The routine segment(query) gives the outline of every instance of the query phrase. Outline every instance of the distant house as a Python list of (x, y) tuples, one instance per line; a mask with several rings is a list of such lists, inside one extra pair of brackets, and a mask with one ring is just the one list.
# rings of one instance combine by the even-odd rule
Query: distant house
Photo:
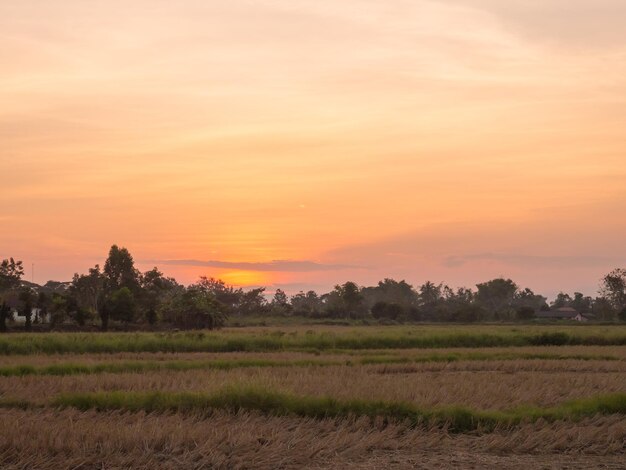
[[(49, 314), (44, 312), (39, 308), (33, 308), (31, 311), (32, 315), (31, 320), (35, 323), (40, 323), (44, 324), (49, 322)], [(22, 325), (26, 323), (26, 318), (21, 311), (17, 309), (13, 309), (13, 320), (15, 324)]]
[(579, 312), (575, 309), (571, 307), (563, 307), (554, 309), (547, 311), (543, 311), (537, 312), (536, 317), (540, 319), (563, 320), (569, 320), (582, 322), (586, 322), (592, 319), (593, 315), (587, 313), (583, 314)]

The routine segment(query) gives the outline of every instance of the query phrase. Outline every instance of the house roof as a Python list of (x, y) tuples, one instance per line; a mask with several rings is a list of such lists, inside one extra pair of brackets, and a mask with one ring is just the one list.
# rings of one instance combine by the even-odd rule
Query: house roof
[(537, 313), (537, 317), (542, 318), (574, 318), (580, 313), (576, 309), (569, 307), (560, 308), (548, 311), (541, 311)]

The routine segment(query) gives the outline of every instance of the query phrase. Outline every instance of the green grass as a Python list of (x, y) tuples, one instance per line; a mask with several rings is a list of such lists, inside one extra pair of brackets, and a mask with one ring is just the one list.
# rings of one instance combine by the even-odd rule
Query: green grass
[(253, 352), (276, 351), (310, 351), (427, 348), (478, 348), (547, 345), (626, 345), (626, 327), (620, 326), (602, 327), (592, 326), (588, 327), (530, 326), (523, 327), (466, 325), (462, 327), (454, 326), (379, 327), (321, 327), (304, 331), (296, 329), (291, 331), (259, 329), (213, 332), (147, 333), (68, 333), (10, 334), (0, 336), (0, 355), (33, 354), (142, 352), (227, 352), (242, 351)]
[(340, 365), (346, 363), (339, 361), (308, 360), (281, 361), (258, 359), (235, 359), (233, 360), (196, 361), (125, 361), (91, 364), (81, 364), (65, 363), (46, 366), (39, 366), (25, 365), (0, 367), (0, 377), (38, 375), (64, 376), (69, 375), (85, 375), (107, 373), (139, 373), (157, 371), (164, 371), (213, 370), (228, 370), (240, 368), (261, 367), (296, 367), (319, 366)]
[(64, 394), (54, 399), (51, 404), (57, 407), (72, 407), (82, 410), (94, 409), (99, 411), (114, 410), (157, 412), (175, 412), (209, 414), (216, 408), (236, 412), (241, 410), (254, 411), (276, 416), (293, 415), (318, 419), (331, 418), (366, 417), (405, 422), (413, 426), (442, 426), (453, 432), (492, 431), (497, 428), (512, 427), (523, 422), (569, 420), (574, 421), (599, 414), (626, 414), (626, 394), (603, 395), (585, 399), (567, 402), (552, 408), (524, 407), (501, 411), (477, 410), (461, 406), (422, 408), (411, 403), (361, 400), (339, 400), (329, 397), (319, 397), (299, 396), (248, 387), (229, 387), (212, 394), (184, 392), (179, 393), (165, 392), (111, 392)]
[(205, 361), (201, 360), (173, 360), (157, 361), (151, 360), (104, 362), (93, 364), (65, 363), (43, 366), (26, 365), (10, 366), (0, 366), (0, 377), (23, 376), (53, 376), (86, 375), (109, 373), (141, 373), (163, 371), (216, 370), (229, 370), (241, 368), (316, 367), (370, 365), (453, 362), (464, 361), (500, 361), (523, 360), (589, 360), (620, 361), (618, 357), (606, 355), (563, 355), (544, 353), (528, 353), (516, 352), (508, 353), (462, 352), (464, 353), (431, 354), (412, 357), (394, 356), (372, 356), (356, 357), (346, 360), (303, 359), (297, 360), (245, 359), (229, 359)]

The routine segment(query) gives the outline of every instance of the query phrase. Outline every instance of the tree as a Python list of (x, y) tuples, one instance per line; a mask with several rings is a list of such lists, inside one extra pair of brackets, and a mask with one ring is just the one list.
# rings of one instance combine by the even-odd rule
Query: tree
[(21, 309), (22, 314), (25, 318), (25, 327), (26, 331), (30, 331), (32, 328), (32, 312), (35, 300), (35, 294), (31, 288), (25, 288), (20, 291), (18, 299), (21, 303)]
[(327, 299), (328, 301), (329, 313), (334, 313), (335, 315), (350, 318), (358, 318), (366, 313), (366, 309), (364, 303), (364, 298), (357, 284), (353, 282), (349, 281), (342, 285), (336, 285), (334, 290)]
[(589, 296), (585, 296), (579, 292), (575, 292), (573, 301), (571, 303), (571, 307), (582, 313), (591, 312), (593, 299)]
[(535, 311), (532, 307), (524, 306), (517, 309), (516, 314), (516, 318), (521, 321), (526, 321), (531, 319), (535, 317)]
[(320, 316), (322, 309), (322, 301), (316, 292), (312, 290), (305, 293), (301, 291), (297, 294), (291, 297), (290, 301), (295, 315), (310, 317), (316, 317)]
[(603, 278), (601, 282), (600, 291), (601, 296), (607, 299), (615, 311), (619, 311), (626, 307), (626, 269), (619, 269), (619, 268), (612, 271)]
[[(106, 331), (108, 328), (109, 319), (117, 317), (127, 322), (129, 314), (134, 316), (135, 302), (135, 297), (140, 295), (140, 273), (134, 266), (134, 261), (132, 256), (126, 248), (120, 248), (116, 245), (112, 245), (102, 273), (103, 277), (103, 285), (101, 293), (97, 298), (97, 307), (101, 320), (101, 324), (102, 330)], [(113, 308), (120, 309), (124, 303), (127, 303), (124, 308), (132, 307), (132, 312), (122, 312), (118, 310), (114, 312)], [(126, 289), (130, 292), (131, 296), (129, 297), (126, 292), (120, 293), (121, 289)], [(110, 298), (117, 292), (118, 297), (115, 299)], [(94, 277), (98, 273), (94, 272)], [(92, 282), (96, 282), (95, 278)]]
[(288, 298), (284, 291), (280, 289), (276, 289), (276, 290), (271, 303), (271, 310), (273, 314), (278, 315), (288, 315), (291, 311), (291, 306)]
[(160, 305), (163, 301), (165, 294), (173, 289), (178, 285), (174, 279), (165, 277), (155, 266), (152, 270), (145, 272), (141, 278), (141, 285), (142, 289), (141, 293), (140, 302), (143, 312), (148, 323), (152, 325), (156, 323), (157, 319), (157, 312)]
[(35, 305), (38, 310), (37, 315), (35, 319), (35, 322), (43, 321), (43, 319), (48, 313), (49, 308), (51, 304), (51, 299), (45, 291), (39, 291)]
[(382, 281), (379, 281), (376, 287), (364, 287), (361, 292), (367, 304), (372, 306), (378, 302), (395, 303), (400, 305), (407, 310), (412, 307), (417, 306), (419, 298), (417, 293), (410, 284), (403, 280), (397, 281), (393, 279), (386, 278)]
[[(547, 298), (543, 296), (536, 294), (529, 288), (526, 288), (522, 290), (521, 289), (516, 293), (513, 302), (513, 306), (519, 314), (520, 309), (530, 309), (534, 312), (539, 311), (548, 307), (547, 302)], [(517, 315), (517, 316), (519, 320), (519, 315)]]
[(8, 299), (11, 291), (19, 286), (24, 272), (23, 268), (22, 261), (16, 261), (12, 258), (4, 259), (0, 264), (0, 332), (6, 332), (7, 330), (6, 321), (11, 314), (11, 307), (9, 304)]
[(205, 328), (212, 329), (221, 328), (225, 323), (227, 316), (227, 307), (216, 299), (213, 293), (205, 289), (199, 283), (186, 288), (180, 287), (171, 292), (163, 306), (164, 316), (165, 319), (175, 325), (184, 328), (193, 328), (200, 329)]
[(389, 303), (382, 301), (380, 301), (372, 306), (371, 311), (373, 317), (379, 319), (387, 319), (396, 320), (404, 311), (403, 307), (399, 304), (395, 303)]
[(123, 287), (111, 293), (107, 300), (107, 310), (112, 319), (122, 321), (126, 323), (132, 322), (135, 318), (136, 304), (133, 294), (128, 287)]
[(197, 288), (211, 295), (215, 300), (219, 302), (231, 313), (235, 312), (243, 293), (242, 289), (236, 289), (232, 286), (226, 285), (223, 280), (202, 276), (199, 281), (195, 285)]
[(487, 311), (493, 319), (501, 320), (504, 319), (511, 319), (514, 313), (513, 307), (515, 298), (518, 291), (518, 286), (510, 279), (497, 278), (477, 285), (477, 300)]
[(51, 327), (53, 328), (57, 325), (64, 322), (68, 314), (68, 304), (67, 300), (64, 296), (57, 293), (54, 293), (52, 297), (51, 314), (50, 319)]
[(419, 294), (419, 308), (423, 319), (431, 321), (438, 320), (439, 314), (441, 312), (444, 299), (443, 294), (444, 286), (441, 284), (437, 285), (430, 281), (428, 281), (421, 285), (418, 290)]
[(100, 271), (100, 267), (96, 264), (94, 268), (90, 268), (88, 275), (83, 275), (75, 274), (69, 288), (70, 294), (75, 298), (79, 308), (87, 311), (92, 315), (100, 314), (100, 304), (103, 296), (105, 279), (104, 274)]
[(573, 301), (569, 294), (561, 292), (560, 292), (555, 299), (551, 304), (552, 308), (557, 308), (570, 307)]
[(259, 288), (255, 288), (241, 294), (239, 298), (239, 301), (235, 309), (238, 314), (243, 315), (248, 315), (261, 314), (267, 310), (267, 302), (264, 295), (265, 290), (264, 286)]
[(610, 301), (604, 297), (596, 297), (593, 302), (593, 306), (592, 311), (598, 320), (605, 321), (614, 321), (616, 312)]
[(440, 301), (440, 306), (435, 310), (439, 316), (438, 320), (443, 321), (452, 321), (470, 323), (482, 320), (485, 316), (485, 310), (479, 305), (475, 303), (475, 293), (470, 289), (461, 287), (455, 291), (447, 286), (443, 286), (443, 301)]
[(103, 271), (105, 288), (108, 292), (112, 292), (124, 287), (128, 288), (134, 295), (140, 289), (139, 272), (134, 266), (134, 261), (132, 256), (126, 248), (120, 248), (114, 244), (110, 249), (108, 257), (105, 263)]

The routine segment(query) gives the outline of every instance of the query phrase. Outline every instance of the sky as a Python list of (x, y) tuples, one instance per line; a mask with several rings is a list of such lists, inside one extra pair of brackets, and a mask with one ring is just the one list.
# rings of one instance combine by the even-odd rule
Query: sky
[(12, 256), (25, 262), (27, 279), (42, 283), (49, 279), (66, 280), (105, 260), (111, 244), (127, 247), (142, 271), (155, 266), (186, 284), (203, 275), (219, 277), (234, 285), (324, 291), (349, 279), (366, 286), (388, 277), (418, 285), (428, 280), (468, 287), (501, 275), (545, 295), (578, 291), (593, 295), (603, 274), (626, 265), (626, 5), (623, 0), (219, 0), (63, 0), (1, 0), (0, 15), (0, 259)]

